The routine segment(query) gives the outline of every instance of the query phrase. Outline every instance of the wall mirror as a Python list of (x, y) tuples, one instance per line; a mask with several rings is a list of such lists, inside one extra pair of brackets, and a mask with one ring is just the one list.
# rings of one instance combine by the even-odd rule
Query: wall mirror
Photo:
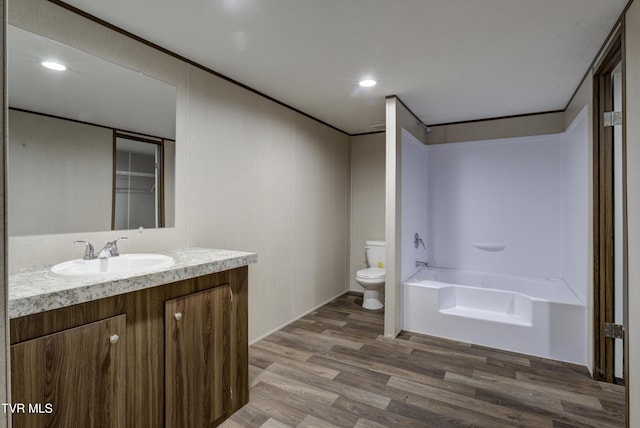
[[(7, 27), (8, 147), (8, 228), (10, 236), (87, 232), (144, 227), (172, 227), (174, 223), (174, 178), (176, 106), (176, 88), (164, 82), (14, 26)], [(134, 170), (121, 167), (126, 152), (133, 161)], [(64, 66), (65, 70), (47, 69), (42, 63), (47, 61)], [(136, 172), (141, 153), (147, 153), (144, 169)], [(142, 145), (131, 144), (122, 150), (122, 140), (134, 141)]]

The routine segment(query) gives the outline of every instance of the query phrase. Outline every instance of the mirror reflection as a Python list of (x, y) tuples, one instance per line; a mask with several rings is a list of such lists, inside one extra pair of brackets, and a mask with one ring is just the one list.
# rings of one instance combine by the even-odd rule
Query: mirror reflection
[[(172, 227), (174, 215), (174, 177), (176, 98), (176, 87), (113, 63), (10, 25), (7, 30), (8, 70), (8, 227), (10, 236), (99, 231), (145, 227)], [(44, 67), (43, 62), (55, 63), (54, 69)], [(130, 168), (123, 168), (124, 158), (129, 159)]]
[(116, 135), (115, 180), (113, 229), (132, 229), (140, 227), (149, 228), (159, 227), (163, 224), (162, 195), (162, 144), (153, 141), (136, 138), (125, 135)]

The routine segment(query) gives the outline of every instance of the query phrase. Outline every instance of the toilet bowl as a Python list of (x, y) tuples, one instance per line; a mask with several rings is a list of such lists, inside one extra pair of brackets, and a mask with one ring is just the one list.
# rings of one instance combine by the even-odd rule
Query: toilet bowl
[(382, 294), (382, 290), (385, 283), (385, 273), (384, 269), (378, 268), (369, 268), (360, 270), (356, 274), (356, 280), (360, 286), (364, 288), (362, 308), (373, 310), (384, 308)]
[(363, 308), (371, 310), (377, 310), (384, 307), (383, 300), (383, 289), (385, 282), (384, 257), (385, 257), (385, 242), (381, 241), (366, 241), (365, 250), (366, 263), (368, 267), (357, 271), (355, 279), (358, 284), (364, 288), (363, 299)]

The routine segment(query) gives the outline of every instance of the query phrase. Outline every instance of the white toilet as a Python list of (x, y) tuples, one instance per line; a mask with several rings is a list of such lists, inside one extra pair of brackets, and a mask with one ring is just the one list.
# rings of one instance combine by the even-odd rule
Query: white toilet
[(385, 242), (381, 241), (366, 241), (365, 248), (366, 261), (368, 268), (364, 269), (358, 270), (356, 274), (356, 281), (364, 288), (363, 303), (363, 308), (373, 310), (384, 308), (382, 292), (385, 282), (385, 271), (384, 267), (385, 255)]

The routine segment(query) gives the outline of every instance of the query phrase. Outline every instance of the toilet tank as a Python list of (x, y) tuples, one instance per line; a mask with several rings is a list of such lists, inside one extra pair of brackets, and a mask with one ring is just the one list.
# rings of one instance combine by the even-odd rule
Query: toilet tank
[(385, 267), (385, 257), (386, 245), (384, 241), (375, 241), (371, 240), (365, 242), (365, 251), (368, 267), (383, 268)]

